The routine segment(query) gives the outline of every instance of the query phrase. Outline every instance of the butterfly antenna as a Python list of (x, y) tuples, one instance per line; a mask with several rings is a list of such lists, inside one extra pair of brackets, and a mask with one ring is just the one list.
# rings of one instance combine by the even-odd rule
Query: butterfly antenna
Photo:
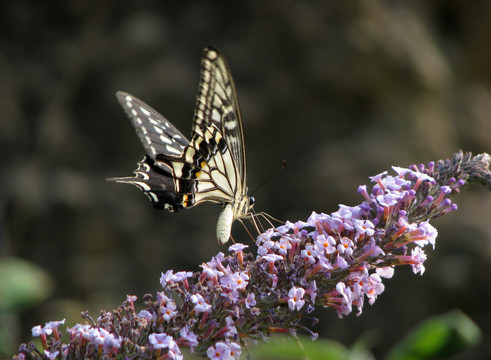
[(283, 160), (282, 165), (282, 167), (267, 178), (262, 182), (251, 192), (251, 197), (258, 189), (269, 181), (276, 176), (282, 171), (286, 168), (287, 164), (286, 160)]
[(275, 227), (272, 221), (274, 221), (280, 224), (284, 224), (286, 222), (281, 220), (280, 220), (265, 212), (260, 212), (254, 215), (258, 217), (260, 216), (272, 227), (274, 228)]

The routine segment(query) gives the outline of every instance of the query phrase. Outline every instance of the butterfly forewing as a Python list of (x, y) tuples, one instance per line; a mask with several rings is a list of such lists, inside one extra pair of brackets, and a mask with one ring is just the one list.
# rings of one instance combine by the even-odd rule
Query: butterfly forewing
[(193, 126), (193, 131), (196, 132), (201, 128), (208, 126), (213, 126), (218, 129), (224, 138), (225, 143), (228, 147), (232, 155), (233, 167), (234, 175), (229, 167), (228, 175), (240, 180), (236, 187), (240, 195), (245, 196), (246, 190), (246, 169), (245, 146), (239, 105), (234, 82), (225, 60), (216, 49), (211, 46), (205, 49), (201, 64), (201, 75), (198, 95)]
[(129, 94), (121, 91), (117, 93), (117, 98), (120, 103), (132, 122), (139, 138), (145, 148), (147, 155), (153, 158), (158, 154), (167, 154), (175, 156), (179, 156), (183, 153), (184, 148), (188, 146), (189, 142), (173, 125), (160, 114), (144, 102)]

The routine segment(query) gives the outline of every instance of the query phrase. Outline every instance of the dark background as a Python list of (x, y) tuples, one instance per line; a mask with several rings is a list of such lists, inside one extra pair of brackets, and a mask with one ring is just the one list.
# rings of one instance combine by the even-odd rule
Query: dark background
[[(247, 149), (249, 189), (254, 187), (280, 168), (284, 158), (288, 168), (256, 192), (256, 210), (293, 221), (306, 219), (312, 211), (330, 213), (341, 203), (352, 206), (364, 200), (355, 192), (359, 184), (368, 184), (368, 178), (395, 165), (402, 166), (447, 158), (460, 148), (476, 153), (491, 151), (491, 3), (487, 1), (255, 1), (248, 2), (34, 1), (1, 2), (0, 17), (0, 261), (12, 257), (26, 259), (44, 269), (52, 277), (54, 288), (46, 300), (7, 318), (0, 325), (14, 336), (14, 344), (29, 340), (31, 326), (66, 317), (69, 327), (79, 320), (80, 311), (89, 309), (96, 318), (100, 309), (112, 310), (130, 294), (139, 296), (159, 290), (159, 273), (168, 269), (193, 270), (223, 248), (214, 239), (218, 206), (205, 205), (177, 214), (156, 211), (136, 188), (104, 181), (106, 177), (130, 175), (144, 151), (130, 123), (114, 97), (116, 90), (126, 90), (156, 108), (185, 134), (190, 134), (202, 49), (210, 43), (220, 48), (226, 57), (235, 79), (242, 110)], [(315, 329), (321, 336), (352, 345), (363, 333), (374, 335), (372, 349), (379, 358), (415, 324), (430, 316), (459, 308), (477, 322), (485, 336), (480, 346), (454, 359), (482, 359), (491, 357), (491, 195), (483, 187), (471, 186), (455, 199), (460, 209), (432, 223), (440, 231), (435, 252), (429, 249), (424, 277), (414, 276), (409, 268), (398, 268), (394, 278), (385, 281), (386, 290), (373, 306), (366, 306), (362, 315), (339, 320), (335, 312), (324, 308), (315, 314), (322, 319)], [(250, 241), (236, 223), (233, 230), (238, 241)]]

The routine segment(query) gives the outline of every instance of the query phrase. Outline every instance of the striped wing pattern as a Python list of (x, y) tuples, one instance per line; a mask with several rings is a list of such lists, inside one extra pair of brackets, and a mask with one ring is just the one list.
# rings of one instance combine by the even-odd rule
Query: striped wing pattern
[(133, 184), (142, 190), (156, 208), (165, 208), (173, 213), (205, 201), (223, 204), (224, 209), (218, 220), (217, 229), (217, 236), (220, 243), (224, 243), (229, 239), (232, 222), (238, 218), (248, 217), (252, 209), (252, 198), (247, 197), (245, 148), (239, 107), (233, 80), (224, 59), (214, 47), (206, 47), (202, 58), (200, 83), (193, 125), (191, 141), (187, 140), (169, 121), (145, 103), (131, 95), (123, 92), (117, 92), (117, 98), (130, 118), (145, 149), (146, 155), (138, 164), (134, 177), (125, 177), (109, 179), (117, 182)]

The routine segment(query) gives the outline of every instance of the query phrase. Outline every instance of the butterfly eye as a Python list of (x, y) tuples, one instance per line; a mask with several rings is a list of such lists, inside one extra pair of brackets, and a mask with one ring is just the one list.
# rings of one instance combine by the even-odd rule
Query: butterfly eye
[(249, 206), (253, 207), (252, 206), (254, 205), (255, 201), (254, 197), (250, 196), (249, 199)]

